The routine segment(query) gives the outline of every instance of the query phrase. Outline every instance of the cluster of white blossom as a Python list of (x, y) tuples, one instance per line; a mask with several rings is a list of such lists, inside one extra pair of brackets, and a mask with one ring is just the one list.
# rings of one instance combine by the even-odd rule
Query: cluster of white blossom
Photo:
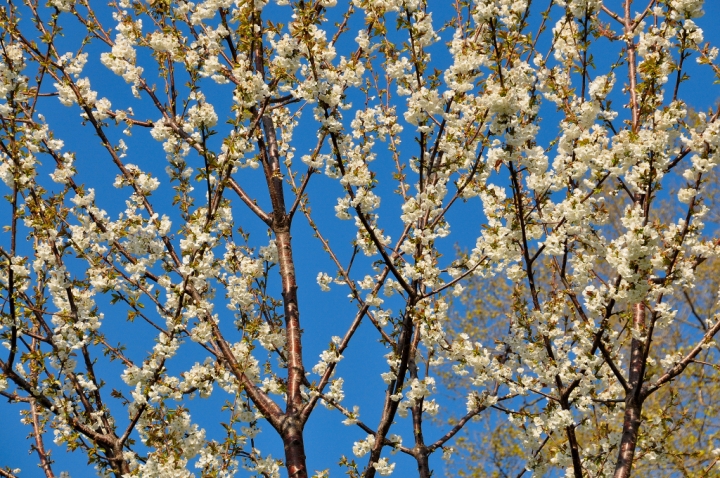
[[(340, 411), (346, 425), (359, 425), (359, 406), (342, 406), (352, 374), (339, 362), (363, 319), (379, 332), (387, 363), (375, 381), (388, 388), (383, 419), (390, 424), (351, 446), (356, 457), (372, 456), (367, 466), (385, 477), (396, 467), (376, 452), (384, 447), (404, 451), (401, 436), (385, 434), (394, 422), (424, 413), (434, 417), (445, 403), (436, 376), (447, 370), (464, 383), (467, 420), (494, 406), (522, 428), (529, 469), (539, 476), (555, 469), (603, 475), (600, 458), (617, 449), (622, 427), (609, 425), (576, 451), (570, 445), (572, 433), (584, 434), (592, 420), (614, 424), (630, 388), (615, 365), (626, 363), (625, 343), (647, 343), (648, 378), (683, 366), (684, 353), (651, 350), (652, 334), (672, 326), (680, 310), (673, 296), (694, 287), (698, 265), (720, 255), (720, 244), (704, 237), (710, 209), (702, 203), (709, 175), (720, 161), (720, 124), (717, 113), (692, 112), (680, 95), (684, 58), (696, 53), (700, 64), (713, 66), (717, 52), (703, 45), (702, 0), (668, 0), (622, 22), (616, 34), (602, 21), (608, 10), (601, 0), (557, 0), (547, 15), (550, 48), (528, 31), (530, 0), (479, 0), (458, 3), (458, 20), (428, 9), (424, 0), (355, 0), (336, 31), (328, 27), (336, 0), (269, 4), (266, 0), (121, 1), (113, 14), (115, 34), (86, 12), (72, 14), (93, 27), (93, 41), (105, 44), (100, 62), (131, 85), (134, 96), (151, 100), (153, 121), (140, 121), (117, 93), (106, 99), (91, 87), (92, 51), (42, 56), (9, 28), (0, 59), (0, 134), (12, 139), (0, 152), (0, 177), (10, 193), (14, 219), (33, 241), (32, 251), (2, 253), (0, 287), (28, 304), (21, 319), (1, 318), (4, 335), (45, 334), (52, 371), (38, 380), (35, 353), (19, 358), (12, 369), (28, 384), (24, 390), (53, 404), (55, 441), (73, 446), (115, 433), (111, 414), (94, 396), (102, 390), (87, 355), (99, 348), (125, 364), (123, 399), (147, 452), (142, 459), (132, 450), (121, 455), (132, 476), (191, 476), (190, 462), (207, 475), (232, 476), (241, 466), (258, 475), (279, 476), (282, 462), (252, 447), (264, 421), (279, 429), (284, 418), (275, 401), (310, 411), (316, 402)], [(313, 383), (297, 356), (301, 347), (289, 225), (303, 212), (335, 265), (335, 273), (311, 272), (328, 298), (344, 288), (360, 312), (346, 336), (335, 336), (311, 369), (321, 380)], [(81, 109), (81, 119), (95, 130), (118, 170), (115, 194), (125, 195), (112, 218), (97, 205), (101, 189), (76, 185), (84, 152), (69, 152), (35, 108), (44, 102), (39, 85), (30, 87), (29, 65), (45, 67), (61, 105)], [(494, 343), (453, 327), (452, 299), (463, 299), (472, 276), (496, 279), (512, 289), (501, 315), (507, 332)], [(138, 360), (105, 341), (101, 294), (111, 294), (114, 307), (124, 307), (129, 320), (152, 324), (156, 334), (153, 348)], [(351, 230), (352, 272), (324, 237), (309, 210), (316, 176), (336, 214)], [(230, 394), (227, 441), (209, 440), (183, 407), (185, 398)], [(167, 182), (156, 176), (133, 148), (107, 134), (113, 124), (146, 129), (166, 153)], [(646, 460), (662, 459), (663, 413), (647, 412), (637, 444)], [(685, 209), (681, 218), (659, 219), (655, 209), (661, 190), (679, 176), (684, 181), (675, 198)], [(592, 38), (600, 37), (621, 51), (623, 60), (608, 69), (594, 68)], [(451, 260), (450, 217), (456, 230), (473, 235), (468, 250)], [(192, 346), (209, 354), (176, 372), (175, 365)], [(259, 235), (238, 209), (243, 203), (262, 220)], [(255, 175), (263, 175), (271, 197), (255, 196)], [(76, 8), (69, 0), (51, 0), (49, 6), (64, 13)], [(268, 11), (290, 13), (284, 24), (264, 18)], [(50, 159), (52, 173), (39, 176), (41, 157)], [(542, 116), (558, 117), (557, 126), (540, 128)], [(173, 212), (155, 211), (171, 193)], [(8, 390), (13, 379), (3, 371), (0, 390)], [(354, 16), (363, 16), (364, 28), (353, 32)], [(156, 61), (159, 77), (142, 76)], [(26, 325), (43, 318), (49, 316), (47, 328)], [(447, 40), (448, 58), (433, 53)], [(442, 439), (431, 448), (453, 452)], [(283, 290), (274, 295), (278, 271)], [(553, 435), (552, 447), (537, 446)], [(103, 474), (116, 464), (98, 465)]]
[(122, 77), (128, 83), (132, 83), (132, 90), (135, 95), (140, 96), (137, 89), (140, 84), (143, 71), (143, 67), (137, 65), (137, 55), (136, 46), (142, 31), (142, 20), (132, 21), (125, 22), (121, 14), (117, 14), (119, 22), (117, 28), (119, 32), (116, 36), (112, 46), (111, 52), (105, 52), (101, 54), (100, 61), (115, 74)]
[[(323, 351), (320, 355), (320, 361), (313, 367), (312, 372), (323, 376), (330, 364), (336, 364), (345, 357), (338, 352), (338, 347), (341, 341), (340, 337), (335, 336), (332, 340), (330, 348)], [(341, 381), (339, 385), (343, 385)]]

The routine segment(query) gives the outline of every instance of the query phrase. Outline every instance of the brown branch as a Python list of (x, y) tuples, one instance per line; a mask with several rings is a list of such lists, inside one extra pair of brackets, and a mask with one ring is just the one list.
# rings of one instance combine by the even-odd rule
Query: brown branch
[(720, 319), (712, 327), (708, 329), (701, 340), (697, 343), (695, 347), (682, 358), (679, 363), (669, 369), (656, 381), (645, 389), (642, 394), (642, 398), (649, 396), (663, 385), (669, 382), (684, 371), (690, 363), (694, 361), (695, 357), (703, 351), (709, 343), (720, 330)]
[(433, 453), (436, 449), (441, 447), (447, 442), (455, 436), (465, 425), (469, 421), (482, 412), (488, 408), (486, 406), (482, 406), (468, 413), (460, 419), (456, 425), (444, 435), (428, 447), (428, 453)]
[(237, 183), (233, 178), (228, 178), (228, 183), (230, 187), (249, 208), (264, 222), (268, 225), (271, 225), (272, 219), (265, 211), (260, 208), (255, 201), (253, 201)]
[(54, 478), (54, 474), (51, 467), (51, 461), (48, 453), (45, 449), (43, 441), (43, 437), (36, 408), (34, 399), (30, 399), (30, 410), (33, 428), (33, 436), (35, 440), (35, 450), (37, 453), (40, 460), (40, 467), (42, 468), (46, 478)]

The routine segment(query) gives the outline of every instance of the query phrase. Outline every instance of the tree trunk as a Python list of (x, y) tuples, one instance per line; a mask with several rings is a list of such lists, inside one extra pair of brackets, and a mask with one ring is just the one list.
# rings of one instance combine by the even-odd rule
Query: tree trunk
[(641, 419), (641, 404), (635, 398), (633, 393), (631, 392), (626, 400), (626, 404), (622, 435), (614, 478), (628, 478), (631, 471), (637, 442), (639, 434), (639, 430)]
[(575, 426), (573, 425), (566, 428), (566, 432), (568, 439), (572, 460), (573, 466), (573, 474), (574, 478), (583, 478), (581, 460), (579, 451), (579, 447), (575, 431)]
[[(429, 466), (429, 455), (427, 446), (425, 444), (422, 429), (422, 416), (423, 400), (419, 400), (412, 408), (413, 427), (414, 431), (415, 439), (414, 456), (416, 460), (418, 469), (418, 478), (430, 478), (432, 472)], [(417, 378), (417, 369), (413, 364), (411, 376), (413, 378)]]
[(289, 478), (307, 478), (306, 457), (304, 449), (304, 445), (303, 428), (299, 416), (288, 416), (283, 423), (283, 428), (281, 433), (285, 452), (286, 464)]
[(428, 448), (424, 447), (420, 450), (416, 450), (415, 457), (417, 462), (418, 468), (418, 474), (419, 478), (431, 478), (432, 472), (429, 466), (429, 459), (427, 449)]
[[(626, 478), (630, 476), (641, 423), (642, 401), (641, 389), (643, 382), (642, 378), (644, 367), (644, 341), (634, 337), (631, 342), (631, 351), (629, 373), (629, 389), (626, 393), (623, 430), (615, 472), (614, 478)], [(634, 305), (633, 316), (633, 326), (637, 332), (645, 333), (645, 307), (642, 302)]]

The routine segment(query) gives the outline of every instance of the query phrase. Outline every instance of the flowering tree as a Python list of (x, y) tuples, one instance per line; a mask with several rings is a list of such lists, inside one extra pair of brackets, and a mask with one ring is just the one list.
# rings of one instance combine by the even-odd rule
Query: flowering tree
[[(710, 347), (696, 356), (694, 363), (705, 366), (691, 367), (642, 403), (644, 420), (657, 426), (655, 442), (636, 455), (633, 465), (633, 474), (639, 476), (709, 476), (716, 465), (719, 422), (715, 403), (707, 398), (717, 396), (719, 383), (712, 375), (713, 368), (717, 369), (716, 349)], [(495, 477), (520, 475), (527, 464), (523, 449), (524, 431), (512, 422), (500, 418), (507, 412), (498, 406), (485, 412), (482, 426), (468, 427), (454, 439), (456, 449), (448, 463), (450, 476)], [(707, 327), (706, 318), (718, 313), (717, 291), (720, 286), (717, 259), (710, 259), (697, 267), (692, 288), (680, 288), (673, 291), (673, 299), (678, 307), (679, 319), (653, 335), (653, 347), (656, 355), (663, 356), (687, 349), (688, 345), (683, 329), (704, 333)], [(472, 277), (467, 281), (466, 290), (451, 306), (452, 312), (451, 326), (461, 333), (501, 341), (504, 330), (497, 324), (511, 320), (505, 314), (506, 304), (511, 303), (516, 289), (494, 278)], [(710, 209), (704, 218), (709, 227), (717, 229), (719, 212), (717, 174), (708, 181), (704, 202)], [(467, 393), (472, 385), (455, 381), (451, 368), (440, 372), (439, 376), (453, 392), (461, 396)], [(660, 220), (669, 221), (682, 212), (683, 203), (665, 204), (669, 206), (658, 214)], [(618, 196), (608, 199), (609, 214), (622, 214), (624, 198)], [(537, 413), (533, 396), (529, 395), (522, 411), (530, 417)], [(582, 443), (595, 438), (585, 434), (596, 433), (595, 426), (579, 428)], [(551, 436), (543, 444), (543, 449), (561, 445), (563, 437)], [(602, 424), (613, 427), (616, 434), (621, 431), (622, 421)], [(623, 225), (610, 223), (606, 225), (618, 234)], [(471, 321), (459, 319), (468, 313), (478, 319)], [(556, 465), (550, 463), (546, 475), (556, 471)], [(607, 407), (617, 406), (607, 401)], [(543, 279), (552, 280), (547, 274)]]
[[(458, 0), (452, 5), (418, 0), (280, 0), (270, 5), (266, 0), (121, 0), (106, 6), (84, 0), (12, 0), (0, 8), (0, 172), (7, 202), (2, 248), (2, 324), (1, 392), (32, 430), (34, 454), (46, 477), (56, 476), (53, 461), (62, 449), (82, 451), (102, 476), (206, 476), (231, 476), (243, 467), (261, 476), (307, 477), (330, 442), (348, 440), (346, 453), (332, 458), (351, 476), (391, 475), (401, 455), (410, 456), (419, 476), (429, 477), (460, 431), (500, 410), (522, 448), (523, 467), (540, 476), (560, 470), (571, 476), (629, 476), (634, 465), (659, 457), (674, 427), (644, 407), (658, 397), (666, 409), (688, 401), (666, 393), (675, 381), (713, 365), (720, 317), (716, 311), (691, 328), (682, 296), (694, 287), (697, 268), (720, 253), (703, 201), (718, 154), (718, 109), (690, 115), (688, 99), (704, 76), (720, 78), (715, 49), (703, 42), (701, 0), (602, 1)], [(492, 313), (494, 333), (474, 334), (449, 319), (449, 303), (472, 280), (513, 287)], [(426, 419), (454, 406), (437, 390), (443, 369), (465, 384), (464, 413), (452, 423)], [(320, 403), (350, 428), (341, 437), (306, 439)], [(264, 428), (284, 449), (282, 461), (259, 449), (255, 436)], [(218, 409), (190, 414), (195, 396)], [(336, 316), (324, 318), (317, 308), (329, 296)], [(344, 387), (364, 388), (362, 401), (346, 398)], [(666, 219), (667, 203), (682, 204), (682, 215)], [(15, 476), (13, 463), (3, 463), (2, 476)], [(696, 387), (714, 383), (707, 369)], [(223, 423), (218, 432), (205, 431), (211, 421)], [(703, 446), (720, 450), (714, 434)], [(354, 352), (358, 363), (340, 360)]]

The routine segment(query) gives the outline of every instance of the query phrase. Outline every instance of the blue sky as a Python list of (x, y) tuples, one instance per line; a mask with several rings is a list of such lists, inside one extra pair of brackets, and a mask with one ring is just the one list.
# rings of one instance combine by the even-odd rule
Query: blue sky
[[(294, 253), (298, 277), (305, 366), (310, 370), (333, 336), (344, 334), (357, 309), (347, 298), (347, 291), (335, 285), (330, 293), (321, 293), (316, 281), (317, 272), (334, 273), (335, 269), (304, 219), (298, 214), (293, 227)], [(93, 132), (81, 125), (78, 108), (65, 108), (54, 98), (43, 99), (40, 109), (57, 136), (65, 141), (65, 151), (76, 151), (77, 181), (97, 190), (98, 204), (114, 217), (125, 208), (126, 191), (112, 188), (117, 173)], [(376, 426), (380, 415), (385, 386), (379, 376), (387, 368), (383, 356), (387, 351), (378, 341), (378, 333), (367, 323), (363, 323), (346, 352), (337, 373), (345, 378), (345, 406), (360, 405), (362, 420), (372, 427)], [(337, 465), (340, 455), (352, 456), (352, 443), (366, 436), (359, 428), (341, 425), (342, 415), (318, 406), (306, 428), (306, 447), (309, 470), (331, 469), (332, 475), (340, 475)], [(338, 182), (317, 174), (307, 189), (315, 218), (335, 246), (342, 262), (347, 264), (352, 250), (348, 245), (354, 234), (351, 222), (341, 222), (335, 218), (335, 200), (342, 192)], [(161, 179), (163, 186), (151, 199), (160, 213), (171, 211), (171, 195), (165, 171), (166, 161), (160, 144), (138, 127), (130, 139), (122, 135), (123, 126), (107, 130), (114, 141), (124, 138), (129, 146), (127, 162), (138, 164)], [(159, 115), (145, 98), (137, 100), (130, 95), (128, 86), (99, 63), (99, 54), (108, 49), (95, 41), (86, 48), (91, 60), (84, 73), (91, 78), (94, 89), (120, 107), (132, 106), (138, 119), (156, 120)], [(0, 418), (0, 426), (5, 432), (0, 437), (0, 465), (23, 469), (22, 477), (40, 476), (35, 454), (27, 455), (31, 441), (22, 439), (31, 429), (19, 424), (19, 406), (4, 405)], [(97, 297), (98, 304), (105, 315), (104, 329), (111, 341), (128, 341), (128, 352), (138, 358), (153, 347), (153, 329), (138, 322), (126, 324), (124, 310), (109, 305), (109, 298)], [(452, 259), (456, 245), (464, 249), (471, 247), (480, 230), (482, 216), (479, 202), (472, 201), (448, 215), (452, 234), (440, 244), (448, 261)], [(217, 387), (212, 399), (186, 402), (195, 421), (208, 432), (209, 437), (222, 438), (221, 420), (228, 418), (219, 411), (224, 401), (231, 398)], [(683, 86), (687, 102), (701, 110), (716, 102), (719, 95), (707, 68), (697, 68), (691, 56), (690, 75), (704, 87), (694, 89), (692, 81)], [(393, 238), (397, 238), (401, 200), (388, 186), (384, 192), (380, 223)], [(246, 208), (234, 207), (234, 220), (251, 234), (250, 245), (257, 247), (267, 245), (266, 227)], [(93, 472), (86, 466), (86, 458), (80, 453), (68, 454), (54, 446), (55, 472), (70, 471), (73, 477), (93, 476)], [(236, 176), (239, 183), (267, 210), (269, 205), (261, 170), (242, 169)], [(705, 6), (706, 16), (698, 22), (705, 29), (706, 39), (720, 46), (720, 33), (713, 23), (720, 15), (720, 2), (711, 1)], [(279, 458), (283, 455), (280, 441), (271, 427), (265, 424), (255, 443), (258, 448)], [(186, 352), (170, 361), (169, 372), (184, 370), (206, 356), (199, 347), (187, 343)], [(315, 145), (314, 123), (310, 121), (298, 129), (296, 136), (297, 159)], [(82, 34), (77, 23), (64, 16), (66, 38), (61, 40), (59, 51), (75, 51)], [(123, 368), (97, 355), (108, 383), (105, 394), (113, 387), (126, 387), (117, 379)], [(231, 88), (206, 81), (203, 85), (209, 100), (217, 105), (227, 104)], [(397, 465), (395, 476), (410, 476), (415, 468), (414, 460), (399, 453), (390, 457)], [(556, 133), (558, 116), (548, 108), (541, 136), (549, 141)], [(38, 183), (57, 190), (46, 176), (55, 168), (46, 159), (39, 173)], [(399, 420), (391, 433), (401, 433), (408, 443), (412, 436), (409, 420)], [(446, 432), (447, 427), (438, 428), (427, 420), (426, 441), (431, 442)], [(358, 278), (371, 271), (371, 263), (359, 256), (353, 275)], [(598, 66), (615, 60), (616, 52), (609, 53), (599, 48), (594, 53)], [(119, 424), (128, 420), (122, 407), (108, 398)], [(443, 58), (443, 46), (439, 43), (432, 52), (440, 68), (450, 60)], [(436, 25), (445, 13), (442, 2), (430, 2), (430, 9), (436, 12)], [(271, 6), (265, 16), (286, 16), (290, 9)], [(355, 16), (346, 39), (351, 40), (363, 22)], [(216, 147), (230, 127), (221, 121), (217, 127)], [(229, 323), (231, 317), (219, 298), (216, 309)], [(414, 153), (412, 139), (405, 139), (405, 159)], [(380, 181), (390, 178), (391, 168), (379, 166)], [(437, 455), (432, 458), (431, 466), (440, 474), (442, 465)], [(188, 162), (197, 170), (202, 166), (200, 158), (191, 156)], [(450, 405), (452, 410), (463, 413), (465, 406), (463, 401)], [(140, 63), (148, 65), (147, 72), (151, 76), (152, 66), (146, 56)], [(22, 247), (29, 256), (32, 245), (26, 242)], [(49, 80), (43, 87), (43, 92), (53, 91)], [(81, 273), (81, 262), (75, 261), (76, 272)], [(0, 243), (7, 244), (8, 236), (3, 234)], [(364, 468), (366, 457), (356, 461)], [(229, 115), (217, 107), (221, 117)]]

